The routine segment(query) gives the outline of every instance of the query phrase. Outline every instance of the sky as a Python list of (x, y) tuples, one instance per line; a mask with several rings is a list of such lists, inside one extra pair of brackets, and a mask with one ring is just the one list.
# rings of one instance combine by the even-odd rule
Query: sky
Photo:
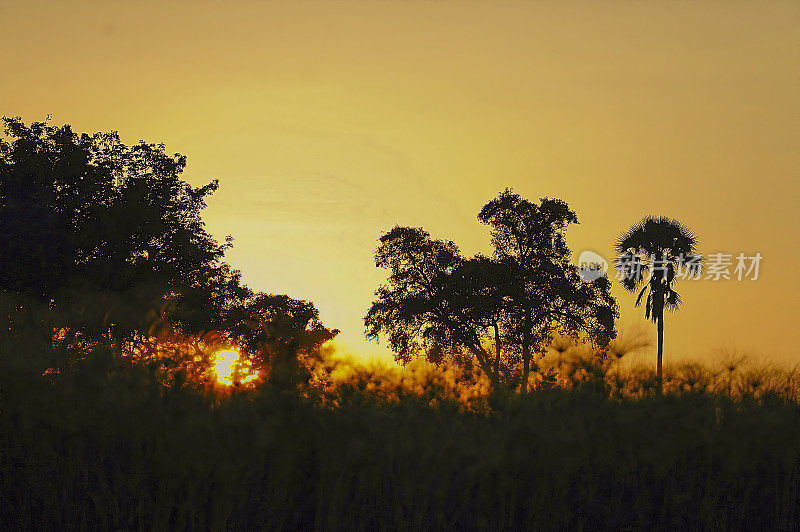
[[(647, 214), (678, 218), (699, 236), (701, 253), (762, 254), (758, 280), (686, 281), (677, 285), (685, 306), (665, 321), (665, 362), (686, 358), (711, 359), (722, 349), (737, 349), (768, 361), (800, 363), (796, 341), (800, 260), (797, 211), (800, 197), (800, 3), (763, 1), (653, 2), (446, 1), (214, 2), (49, 2), (4, 0), (0, 5), (0, 115), (67, 123), (80, 132), (117, 130), (124, 141), (164, 142), (168, 150), (189, 156), (185, 179), (198, 186), (218, 177), (221, 185), (204, 214), (209, 230), (220, 239), (232, 234), (235, 244), (227, 257), (252, 288), (314, 301), (326, 326), (339, 328), (338, 346), (363, 357), (390, 358), (385, 346), (364, 340), (362, 319), (385, 272), (375, 268), (372, 255), (380, 234), (396, 224), (425, 227), (435, 237), (454, 240), (466, 255), (490, 252), (488, 230), (476, 218), (479, 208), (508, 186), (526, 198), (561, 197), (577, 213), (581, 224), (568, 229), (568, 243), (576, 255), (587, 248), (610, 258), (615, 237)], [(631, 295), (616, 287), (624, 327), (638, 327), (644, 320)]]

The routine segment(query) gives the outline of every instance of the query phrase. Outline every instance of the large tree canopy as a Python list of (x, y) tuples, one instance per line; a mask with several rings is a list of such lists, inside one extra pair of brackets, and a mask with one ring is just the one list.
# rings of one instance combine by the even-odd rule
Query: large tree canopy
[(148, 328), (167, 308), (174, 311), (171, 316), (176, 318), (183, 303), (207, 291), (221, 272), (225, 244), (219, 244), (205, 229), (200, 213), (207, 197), (217, 188), (217, 181), (195, 188), (179, 178), (186, 164), (185, 156), (166, 154), (164, 146), (141, 142), (131, 147), (123, 144), (116, 133), (77, 135), (67, 126), (57, 127), (37, 122), (28, 127), (18, 119), (4, 119), (6, 133), (10, 141), (0, 140), (0, 230), (4, 236), (0, 245), (0, 289), (47, 302), (89, 328), (122, 337)]
[(264, 364), (280, 345), (283, 352), (313, 347), (337, 334), (323, 327), (312, 303), (279, 296), (253, 292), (241, 283), (241, 274), (222, 260), (231, 240), (221, 244), (206, 230), (201, 214), (208, 197), (219, 187), (216, 180), (196, 188), (180, 178), (187, 162), (184, 155), (167, 153), (163, 145), (140, 142), (130, 147), (122, 143), (117, 133), (75, 134), (68, 124), (59, 128), (39, 121), (26, 126), (20, 119), (3, 119), (6, 137), (0, 140), (0, 292), (14, 299), (14, 309), (37, 306), (50, 312), (46, 326), (84, 338), (119, 343), (157, 335), (160, 327), (197, 337), (213, 330), (246, 347)]
[(473, 358), (488, 376), (495, 380), (500, 376), (493, 369), (492, 356), (486, 347), (486, 330), (500, 319), (503, 280), (501, 272), (494, 270), (495, 264), (482, 257), (465, 261), (454, 242), (433, 239), (425, 229), (398, 226), (383, 235), (376, 253), (376, 265), (390, 270), (389, 281), (377, 289), (377, 296), (365, 318), (367, 336), (373, 339), (385, 334), (399, 361), (408, 362), (414, 354), (424, 353), (431, 362), (439, 363), (447, 355), (462, 360)]
[(377, 296), (365, 318), (367, 336), (376, 339), (385, 334), (399, 361), (407, 361), (412, 355), (423, 353), (433, 362), (439, 362), (445, 355), (476, 363), (497, 387), (505, 377), (507, 383), (521, 382), (521, 391), (526, 392), (532, 355), (544, 347), (556, 331), (576, 336), (582, 334), (597, 346), (604, 347), (614, 336), (614, 320), (618, 313), (616, 303), (610, 293), (610, 282), (604, 276), (591, 283), (582, 282), (576, 267), (569, 263), (570, 252), (566, 245), (564, 233), (569, 223), (577, 223), (577, 218), (563, 201), (543, 199), (538, 206), (507, 190), (482, 209), (478, 218), (492, 228), (493, 257), (463, 258), (454, 243), (433, 238), (422, 228), (396, 227), (383, 235), (375, 255), (376, 265), (390, 270), (389, 279), (375, 291)]

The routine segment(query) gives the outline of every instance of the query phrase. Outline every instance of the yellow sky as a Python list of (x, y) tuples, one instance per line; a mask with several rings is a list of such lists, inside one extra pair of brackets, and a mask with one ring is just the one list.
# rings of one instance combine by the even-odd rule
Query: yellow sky
[[(800, 362), (794, 338), (797, 329), (800, 258), (797, 215), (800, 160), (800, 2), (407, 2), (8, 2), (0, 4), (0, 114), (72, 124), (77, 131), (118, 130), (125, 141), (164, 141), (168, 149), (189, 155), (186, 177), (196, 185), (217, 177), (222, 185), (205, 212), (210, 230), (220, 238), (232, 233), (236, 244), (229, 257), (251, 287), (313, 300), (327, 325), (341, 329), (340, 342), (359, 353), (385, 353), (363, 340), (361, 320), (384, 273), (374, 268), (371, 255), (380, 233), (395, 224), (423, 226), (436, 236), (454, 239), (466, 253), (489, 252), (487, 230), (475, 220), (480, 207), (508, 185), (532, 200), (544, 196), (566, 199), (582, 222), (568, 234), (572, 250), (593, 249), (610, 256), (614, 236), (648, 213), (678, 218), (698, 233), (702, 252), (760, 253), (765, 257), (758, 282), (683, 282), (684, 309), (666, 319), (665, 361), (684, 356), (703, 357), (718, 346), (738, 347), (778, 361)], [(641, 320), (630, 294), (617, 292), (625, 324)]]

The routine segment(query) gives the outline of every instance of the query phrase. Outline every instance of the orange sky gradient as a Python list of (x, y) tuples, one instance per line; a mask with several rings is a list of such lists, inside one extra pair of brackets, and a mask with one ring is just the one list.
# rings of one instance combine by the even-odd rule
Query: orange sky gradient
[[(609, 257), (615, 237), (646, 214), (663, 214), (681, 220), (699, 235), (701, 252), (763, 254), (759, 281), (679, 282), (685, 308), (665, 321), (665, 363), (684, 357), (706, 358), (721, 346), (741, 349), (777, 362), (800, 362), (796, 341), (800, 261), (797, 212), (800, 196), (800, 2), (703, 2), (350, 2), (4, 2), (0, 3), (0, 114), (34, 121), (52, 113), (54, 124), (71, 123), (76, 131), (118, 130), (128, 144), (144, 138), (190, 157), (185, 178), (197, 185), (219, 177), (221, 186), (204, 214), (210, 230), (220, 239), (231, 233), (236, 243), (228, 258), (252, 288), (313, 300), (327, 326), (341, 328), (340, 345), (359, 354), (389, 357), (384, 347), (364, 341), (362, 319), (385, 272), (376, 269), (371, 258), (379, 234), (395, 224), (423, 226), (435, 236), (453, 239), (465, 254), (490, 251), (487, 229), (475, 219), (480, 207), (508, 185), (527, 198), (558, 197), (568, 202), (582, 222), (567, 234), (574, 253), (591, 248)], [(624, 324), (643, 322), (642, 309), (633, 309), (634, 296), (616, 288)]]

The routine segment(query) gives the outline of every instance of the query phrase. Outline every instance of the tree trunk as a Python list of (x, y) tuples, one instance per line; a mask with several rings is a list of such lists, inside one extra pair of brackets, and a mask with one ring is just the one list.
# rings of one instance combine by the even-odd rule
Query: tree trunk
[(523, 333), (522, 347), (523, 369), (521, 388), (521, 393), (523, 396), (527, 394), (528, 388), (528, 380), (530, 372), (530, 359), (531, 355), (530, 350), (530, 331), (531, 313), (530, 309), (526, 309)]
[(657, 381), (658, 393), (659, 395), (663, 393), (663, 374), (662, 370), (663, 348), (663, 335), (664, 331), (663, 314), (663, 310), (657, 319)]
[(524, 344), (523, 355), (523, 370), (521, 388), (521, 393), (523, 396), (527, 394), (529, 373), (530, 373), (530, 365), (529, 354), (525, 348), (526, 347)]
[(490, 353), (485, 350), (480, 346), (468, 345), (467, 347), (472, 354), (477, 358), (479, 366), (486, 376), (489, 378), (493, 385), (494, 381), (492, 377), (493, 367)]
[(492, 379), (493, 381), (493, 386), (495, 389), (499, 389), (500, 381), (500, 361), (501, 347), (499, 330), (498, 323), (494, 322), (493, 327), (494, 325), (495, 345), (496, 348)]

